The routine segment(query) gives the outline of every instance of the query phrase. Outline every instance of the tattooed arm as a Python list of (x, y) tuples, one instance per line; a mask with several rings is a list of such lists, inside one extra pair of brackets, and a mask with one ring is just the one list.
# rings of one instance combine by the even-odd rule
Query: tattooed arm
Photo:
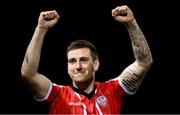
[(147, 43), (145, 38), (138, 25), (134, 17), (132, 12), (129, 8), (128, 6), (124, 5), (125, 6), (116, 7), (116, 8), (112, 10), (112, 15), (116, 21), (123, 23), (124, 23), (129, 33), (129, 35), (131, 39), (133, 51), (134, 53), (135, 61), (124, 70), (121, 74), (118, 79), (119, 79), (121, 85), (125, 90), (127, 92), (130, 94), (134, 94), (136, 92), (140, 85), (145, 75), (149, 69), (153, 61), (150, 50)]
[(44, 98), (46, 95), (48, 91), (49, 86), (51, 82), (50, 80), (43, 75), (37, 72), (39, 64), (41, 51), (44, 38), (48, 30), (56, 24), (59, 18), (59, 16), (56, 11), (48, 11), (44, 12), (41, 12), (41, 13), (39, 17), (38, 24), (36, 28), (32, 38), (27, 49), (24, 59), (21, 69), (21, 73), (24, 80), (28, 85), (32, 91), (35, 96), (40, 99)]

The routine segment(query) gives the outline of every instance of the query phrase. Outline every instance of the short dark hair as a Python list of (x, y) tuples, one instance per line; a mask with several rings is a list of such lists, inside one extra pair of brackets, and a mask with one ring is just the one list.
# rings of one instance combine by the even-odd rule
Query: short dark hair
[(70, 50), (72, 50), (82, 48), (86, 48), (90, 49), (92, 58), (94, 62), (97, 58), (98, 60), (98, 55), (96, 47), (90, 42), (86, 40), (81, 39), (77, 39), (79, 40), (76, 40), (72, 42), (71, 42), (66, 51), (66, 56)]

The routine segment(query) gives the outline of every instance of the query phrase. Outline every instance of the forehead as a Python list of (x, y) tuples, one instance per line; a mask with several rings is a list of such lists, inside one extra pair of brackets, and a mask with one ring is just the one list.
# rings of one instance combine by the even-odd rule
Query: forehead
[(91, 52), (90, 49), (86, 48), (81, 48), (77, 49), (74, 49), (69, 51), (67, 55), (68, 59), (72, 58), (85, 57), (90, 57), (91, 56)]

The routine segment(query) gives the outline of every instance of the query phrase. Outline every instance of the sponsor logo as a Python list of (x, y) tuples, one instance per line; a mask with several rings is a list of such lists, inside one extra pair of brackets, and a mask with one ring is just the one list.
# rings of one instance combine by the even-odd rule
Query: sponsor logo
[(102, 106), (107, 106), (107, 100), (105, 96), (99, 96), (96, 100), (99, 105)]
[(72, 106), (82, 106), (83, 104), (83, 103), (79, 101), (80, 102), (69, 102), (69, 105)]

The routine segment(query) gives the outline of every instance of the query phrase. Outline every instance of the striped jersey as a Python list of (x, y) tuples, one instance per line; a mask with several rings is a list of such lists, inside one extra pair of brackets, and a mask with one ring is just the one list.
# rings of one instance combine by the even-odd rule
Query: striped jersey
[(111, 80), (103, 83), (99, 82), (95, 82), (95, 88), (94, 92), (91, 97), (88, 97), (82, 93), (79, 92), (70, 86), (64, 86), (53, 84), (52, 83), (49, 89), (49, 92), (46, 97), (47, 101), (48, 99), (49, 107), (49, 114), (85, 114), (83, 115), (90, 114), (120, 114), (121, 112), (122, 105), (125, 98), (128, 95), (123, 88), (118, 80)]

